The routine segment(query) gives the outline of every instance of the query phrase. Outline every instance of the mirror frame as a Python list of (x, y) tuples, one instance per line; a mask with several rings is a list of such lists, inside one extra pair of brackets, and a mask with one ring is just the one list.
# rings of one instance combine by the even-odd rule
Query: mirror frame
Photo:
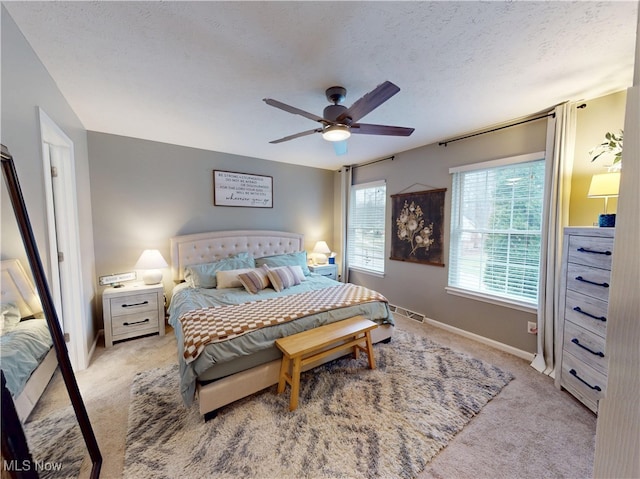
[[(91, 478), (95, 479), (99, 477), (102, 461), (102, 456), (83, 400), (81, 396), (69, 357), (63, 334), (44, 271), (18, 179), (12, 155), (5, 145), (1, 145), (1, 155), (2, 169), (10, 198), (24, 245), (38, 294), (41, 301), (43, 310), (53, 341), (59, 367), (87, 448), (92, 462)], [(5, 432), (3, 427), (3, 444)]]

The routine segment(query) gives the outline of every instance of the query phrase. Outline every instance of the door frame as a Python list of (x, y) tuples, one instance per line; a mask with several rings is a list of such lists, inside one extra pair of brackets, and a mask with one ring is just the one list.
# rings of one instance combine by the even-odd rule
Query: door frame
[[(48, 237), (49, 267), (53, 298), (61, 320), (64, 333), (69, 335), (69, 339), (66, 343), (73, 369), (77, 371), (88, 368), (88, 350), (85, 338), (87, 321), (84, 300), (77, 200), (74, 148), (73, 142), (42, 109), (38, 108), (40, 124)], [(56, 181), (60, 182), (55, 202), (62, 208), (54, 208), (54, 195), (52, 183), (52, 166), (49, 145), (59, 146), (62, 153)], [(58, 262), (58, 237), (65, 247), (63, 263)]]

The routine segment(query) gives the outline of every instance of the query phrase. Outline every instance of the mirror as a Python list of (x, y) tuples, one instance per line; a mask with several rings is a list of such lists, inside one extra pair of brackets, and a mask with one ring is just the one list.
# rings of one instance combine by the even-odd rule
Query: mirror
[[(22, 255), (26, 257), (25, 267), (30, 269), (36, 291), (52, 341), (58, 366), (71, 401), (71, 404), (92, 463), (91, 478), (99, 478), (102, 457), (82, 398), (73, 371), (62, 331), (42, 264), (16, 172), (13, 158), (7, 148), (2, 144), (1, 149), (2, 170), (10, 201), (23, 245), (25, 251), (4, 251), (17, 245), (3, 245), (3, 256), (19, 257)], [(38, 470), (44, 465), (35, 463), (28, 446), (16, 407), (7, 386), (7, 379), (3, 371), (2, 376), (2, 444), (3, 468), (14, 477), (38, 477)], [(5, 225), (5, 207), (3, 203), (3, 229)], [(3, 311), (3, 322), (5, 316), (15, 312)]]

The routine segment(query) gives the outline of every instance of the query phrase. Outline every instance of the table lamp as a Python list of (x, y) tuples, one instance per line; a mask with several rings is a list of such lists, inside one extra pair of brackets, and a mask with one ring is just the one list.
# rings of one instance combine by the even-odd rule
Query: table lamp
[(163, 275), (161, 269), (169, 266), (162, 256), (159, 250), (148, 250), (144, 250), (137, 262), (134, 269), (145, 270), (143, 277), (143, 282), (148, 285), (161, 283)]
[(600, 227), (614, 227), (616, 214), (607, 214), (608, 197), (617, 197), (619, 193), (620, 172), (609, 172), (607, 173), (597, 174), (593, 175), (588, 193), (588, 198), (604, 198), (605, 203), (604, 214), (599, 215), (599, 219), (598, 223)]
[(314, 258), (316, 264), (327, 264), (327, 254), (331, 253), (330, 249), (325, 241), (318, 241), (315, 245), (313, 250)]

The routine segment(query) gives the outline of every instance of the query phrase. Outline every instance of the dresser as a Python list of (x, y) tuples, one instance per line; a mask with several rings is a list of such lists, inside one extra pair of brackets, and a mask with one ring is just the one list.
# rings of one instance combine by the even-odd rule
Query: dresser
[(105, 347), (109, 348), (116, 341), (157, 333), (161, 336), (165, 334), (164, 289), (162, 283), (154, 285), (147, 285), (140, 283), (136, 283), (118, 288), (112, 287), (106, 288), (102, 296), (105, 339)]
[(556, 375), (555, 383), (558, 388), (563, 388), (572, 394), (594, 412), (598, 413), (598, 402), (605, 396), (607, 381), (608, 356), (605, 349), (611, 269), (615, 230), (611, 228), (581, 228), (571, 227), (564, 230), (562, 275), (559, 307), (560, 315), (558, 327), (557, 355), (561, 369)]

